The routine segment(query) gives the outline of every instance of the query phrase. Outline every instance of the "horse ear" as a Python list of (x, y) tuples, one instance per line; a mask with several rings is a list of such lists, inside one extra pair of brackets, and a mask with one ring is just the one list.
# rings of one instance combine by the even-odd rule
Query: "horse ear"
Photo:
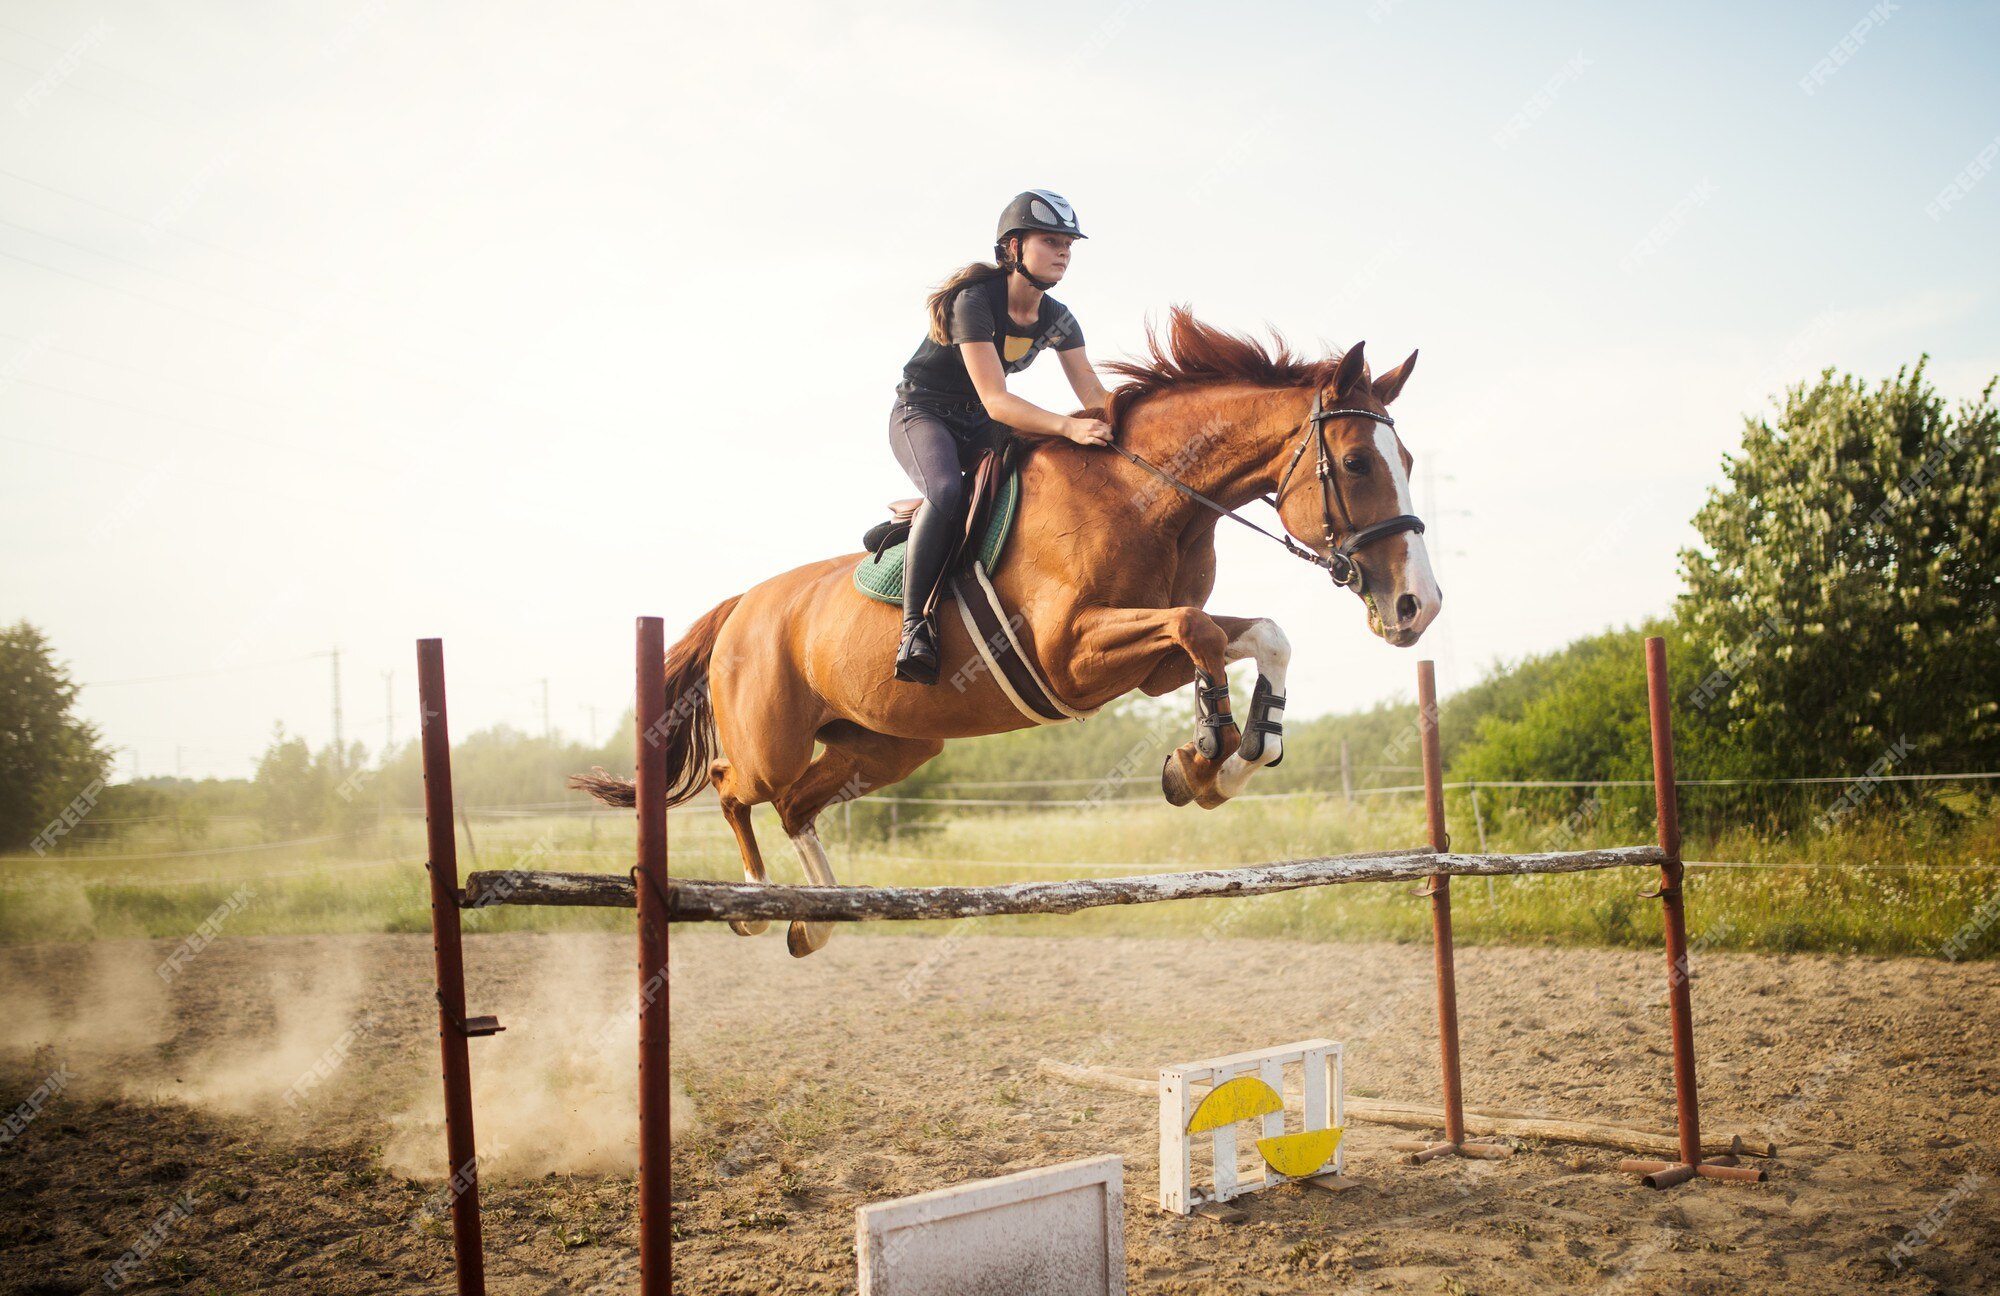
[(1333, 386), (1336, 400), (1344, 400), (1357, 384), (1368, 382), (1368, 372), (1364, 352), (1365, 342), (1358, 342), (1344, 354), (1336, 370)]
[(1414, 350), (1406, 360), (1387, 373), (1373, 381), (1372, 390), (1379, 403), (1386, 406), (1395, 400), (1413, 371), (1419, 353)]

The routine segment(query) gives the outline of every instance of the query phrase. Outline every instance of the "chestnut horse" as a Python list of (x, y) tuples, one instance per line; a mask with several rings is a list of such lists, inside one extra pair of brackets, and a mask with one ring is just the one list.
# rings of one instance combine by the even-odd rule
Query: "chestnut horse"
[[(947, 740), (1029, 727), (981, 661), (959, 618), (939, 616), (942, 681), (929, 687), (895, 680), (891, 668), (901, 624), (899, 609), (860, 595), (851, 580), (858, 553), (793, 568), (726, 600), (699, 618), (667, 655), (669, 805), (681, 804), (712, 784), (754, 883), (767, 877), (750, 818), (752, 806), (772, 801), (814, 884), (835, 884), (815, 823), (826, 806), (893, 785), (938, 754)], [(1169, 800), (1213, 808), (1242, 791), (1251, 774), (1283, 755), (1277, 724), (1252, 725), (1247, 744), (1229, 716), (1225, 666), (1252, 657), (1271, 721), (1282, 703), (1290, 644), (1274, 620), (1203, 612), (1216, 577), (1215, 511), (1112, 449), (1037, 438), (1020, 455), (1021, 506), (993, 583), (1048, 684), (1067, 706), (1088, 712), (1136, 689), (1158, 697), (1202, 678), (1224, 686), (1201, 702), (1209, 731), (1168, 754), (1162, 775)], [(1204, 324), (1180, 306), (1172, 311), (1166, 349), (1148, 328), (1149, 360), (1105, 364), (1128, 382), (1113, 391), (1104, 414), (1120, 445), (1225, 509), (1236, 510), (1273, 492), (1290, 549), (1331, 569), (1362, 594), (1370, 630), (1397, 647), (1415, 643), (1441, 605), (1409, 494), (1410, 458), (1385, 411), (1409, 378), (1416, 356), (1372, 380), (1361, 347), (1312, 362)], [(633, 784), (598, 772), (571, 781), (609, 804), (633, 805)], [(791, 954), (804, 957), (826, 943), (829, 924), (793, 922), (787, 937)], [(747, 936), (768, 924), (735, 924)]]

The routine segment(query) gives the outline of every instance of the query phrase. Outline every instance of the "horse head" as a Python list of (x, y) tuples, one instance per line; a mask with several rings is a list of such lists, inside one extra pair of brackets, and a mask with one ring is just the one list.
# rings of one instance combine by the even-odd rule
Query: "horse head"
[(1285, 463), (1275, 499), (1285, 529), (1327, 563), (1336, 581), (1353, 589), (1366, 605), (1370, 630), (1395, 647), (1413, 646), (1439, 612), (1441, 600), (1411, 497), (1410, 472), (1413, 461), (1387, 411), (1414, 369), (1416, 353), (1379, 378), (1372, 378), (1359, 342), (1340, 359), (1330, 383), (1314, 386), (1314, 403), (1296, 437), (1285, 444)]

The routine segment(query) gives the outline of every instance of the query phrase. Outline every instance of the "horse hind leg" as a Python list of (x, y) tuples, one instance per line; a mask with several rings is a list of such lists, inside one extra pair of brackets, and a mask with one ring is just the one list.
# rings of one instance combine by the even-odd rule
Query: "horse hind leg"
[[(942, 751), (942, 741), (896, 738), (866, 730), (848, 721), (836, 721), (822, 728), (818, 736), (827, 746), (798, 781), (775, 799), (782, 825), (799, 853), (806, 874), (813, 885), (834, 886), (838, 884), (816, 830), (817, 815), (830, 804), (850, 800), (897, 782)], [(788, 949), (794, 957), (804, 957), (824, 947), (831, 935), (831, 923), (794, 921), (787, 930)]]
[[(716, 789), (723, 814), (736, 838), (743, 860), (746, 881), (753, 883), (768, 883), (767, 870), (754, 834), (751, 817), (752, 805), (734, 794), (736, 780), (731, 777), (731, 768), (726, 760), (716, 760), (711, 767), (711, 780)], [(768, 930), (769, 920), (731, 921), (729, 927), (740, 936), (756, 936)]]

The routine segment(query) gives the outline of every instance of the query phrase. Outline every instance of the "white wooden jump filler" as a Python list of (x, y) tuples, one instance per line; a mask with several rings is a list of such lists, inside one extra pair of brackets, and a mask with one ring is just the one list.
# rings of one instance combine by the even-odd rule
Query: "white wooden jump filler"
[[(1661, 1189), (1699, 1177), (1762, 1181), (1766, 1173), (1727, 1155), (1705, 1157), (1699, 1127), (1672, 736), (1663, 640), (1648, 639), (1646, 655), (1659, 845), (1510, 856), (1451, 854), (1445, 827), (1433, 673), (1429, 661), (1419, 663), (1419, 705), (1430, 843), (1424, 848), (1185, 873), (981, 887), (885, 888), (765, 885), (668, 877), (665, 747), (646, 738), (671, 723), (664, 684), (664, 623), (648, 616), (638, 622), (636, 736), (637, 867), (621, 875), (513, 871), (458, 874), (441, 641), (421, 640), (418, 649), (428, 849), (457, 1289), (462, 1296), (485, 1292), (468, 1042), (502, 1029), (492, 1017), (468, 1017), (461, 949), (461, 909), (496, 904), (621, 906), (638, 910), (640, 1017), (639, 1255), (641, 1296), (668, 1296), (672, 1281), (668, 924), (678, 922), (940, 919), (1027, 913), (1064, 913), (1098, 906), (1258, 894), (1343, 883), (1424, 879), (1433, 914), (1443, 1080), (1442, 1141), (1420, 1146), (1410, 1159), (1419, 1162), (1445, 1155), (1504, 1157), (1508, 1148), (1467, 1139), (1459, 1082), (1457, 1013), (1451, 939), (1449, 885), (1451, 876), (1558, 873), (1627, 866), (1656, 867), (1666, 943), (1678, 1158), (1620, 1163)], [(1319, 1130), (1339, 1125), (1338, 1052), (1332, 1053), (1334, 1107)], [(1218, 1178), (1209, 1192), (1216, 1197), (1249, 1189)], [(1235, 1061), (1217, 1058), (1183, 1071), (1186, 1083), (1203, 1069)], [(1270, 1084), (1261, 1057), (1256, 1078)]]
[[(1161, 1209), (1181, 1214), (1281, 1183), (1341, 1174), (1344, 1163), (1342, 1044), (1327, 1040), (1311, 1040), (1263, 1051), (1243, 1053), (1161, 1068), (1159, 1086)], [(1248, 1120), (1261, 1121), (1261, 1136), (1255, 1141), (1262, 1169), (1257, 1180), (1239, 1179), (1237, 1125)], [(1299, 1131), (1286, 1132), (1286, 1070), (1299, 1069), (1303, 1124)], [(1205, 1190), (1193, 1178), (1195, 1146), (1205, 1133), (1212, 1149), (1212, 1180)]]

